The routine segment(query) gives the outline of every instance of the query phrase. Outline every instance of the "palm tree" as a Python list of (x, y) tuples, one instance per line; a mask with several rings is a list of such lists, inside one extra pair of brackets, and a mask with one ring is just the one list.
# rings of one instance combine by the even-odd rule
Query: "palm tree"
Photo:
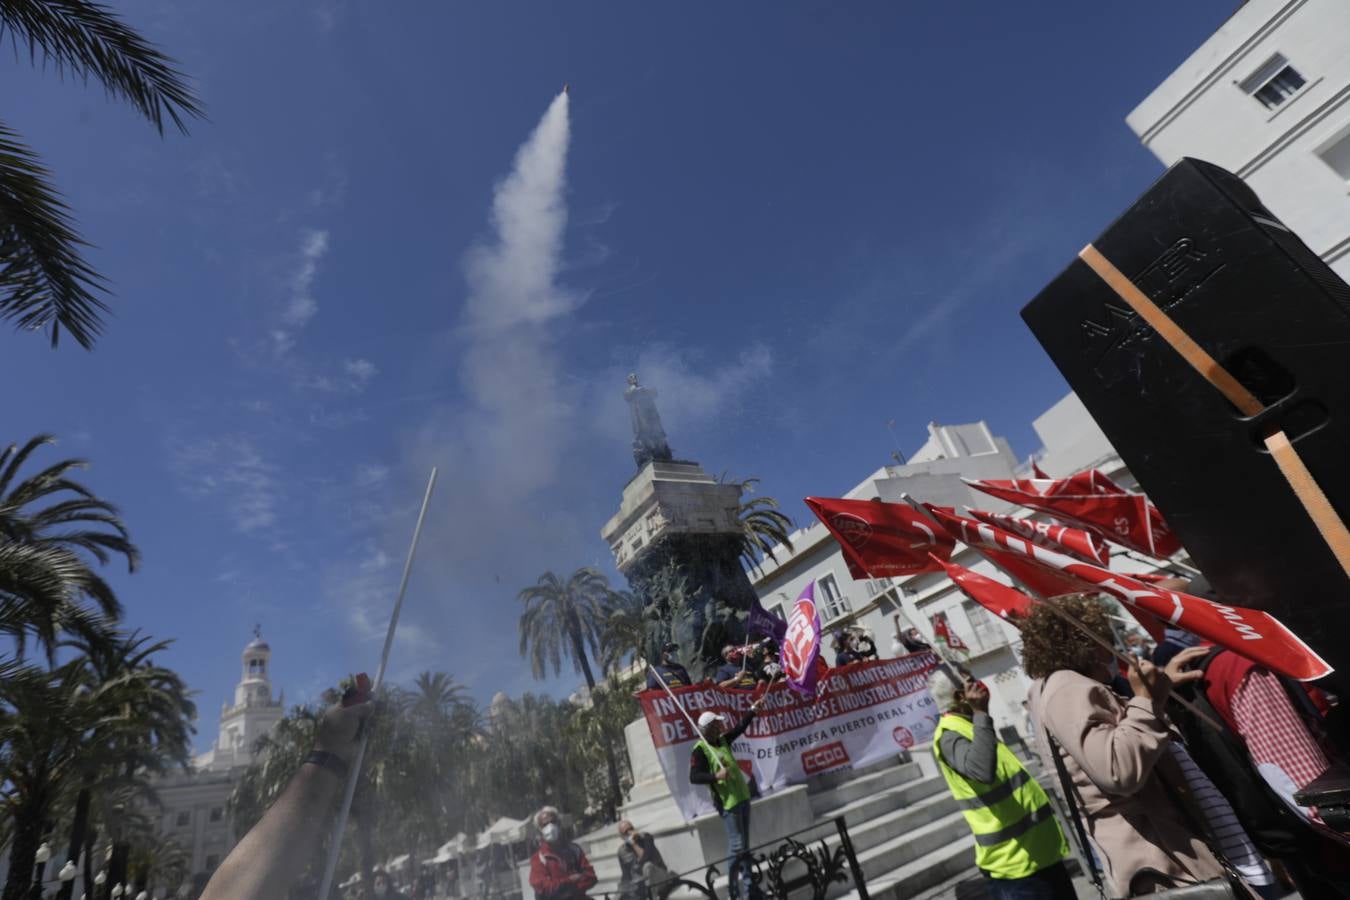
[[(50, 327), (54, 346), (63, 327), (82, 346), (89, 350), (101, 327), (101, 315), (107, 308), (97, 294), (105, 290), (104, 281), (81, 256), (82, 245), (66, 208), (37, 157), (10, 128), (0, 122), (0, 316), (12, 320), (22, 329), (35, 330)], [(106, 6), (91, 0), (0, 0), (0, 31), (28, 48), (30, 56), (87, 81), (92, 76), (112, 95), (130, 103), (162, 134), (166, 118), (181, 132), (186, 133), (185, 118), (202, 116), (200, 105), (173, 62), (115, 16)]]
[(639, 656), (655, 658), (648, 648), (648, 627), (651, 617), (647, 613), (643, 598), (630, 591), (616, 591), (606, 605), (605, 616), (600, 628), (600, 659), (603, 671), (610, 674), (618, 672), (631, 660)]
[[(20, 481), (20, 470), (38, 448), (55, 442), (50, 435), (37, 435), (20, 447), (13, 443), (0, 454), (0, 631), (14, 636), (21, 657), (29, 634), (34, 634), (50, 658), (61, 631), (72, 631), (91, 639), (100, 628), (99, 618), (116, 619), (122, 608), (111, 588), (95, 572), (89, 558), (103, 566), (115, 556), (125, 559), (129, 571), (135, 571), (140, 559), (116, 508), (71, 477), (74, 471), (88, 466), (83, 460), (65, 458)], [(85, 598), (93, 602), (92, 611), (83, 604)]]
[[(159, 802), (148, 778), (187, 764), (193, 727), (189, 724), (197, 711), (179, 674), (156, 664), (153, 657), (171, 647), (172, 641), (156, 641), (135, 631), (129, 634), (115, 633), (92, 641), (77, 636), (62, 642), (62, 647), (77, 651), (85, 669), (84, 676), (93, 691), (104, 693), (109, 707), (107, 727), (120, 720), (125, 728), (104, 727), (98, 734), (91, 734), (85, 749), (76, 768), (79, 791), (72, 816), (68, 859), (76, 859), (87, 843), (89, 828), (101, 820), (124, 830), (129, 820), (125, 812), (108, 818), (98, 813), (114, 805), (134, 810), (136, 799), (153, 805)], [(61, 888), (61, 900), (70, 900), (74, 883), (68, 882)], [(91, 798), (97, 793), (100, 801), (91, 813)]]
[[(793, 523), (789, 516), (779, 511), (779, 503), (773, 497), (763, 496), (738, 504), (736, 516), (741, 530), (741, 558), (748, 568), (758, 571), (764, 555), (777, 561), (774, 549), (781, 545), (792, 551), (790, 536)], [(761, 479), (754, 477), (739, 480), (727, 479), (724, 473), (719, 482), (737, 484), (745, 494), (753, 494)]]
[[(585, 567), (577, 570), (565, 581), (550, 570), (540, 576), (536, 584), (520, 591), (518, 598), (525, 606), (519, 622), (521, 657), (529, 655), (534, 678), (543, 678), (550, 667), (554, 675), (559, 674), (563, 655), (570, 657), (575, 668), (583, 674), (590, 694), (594, 696), (596, 685), (588, 655), (599, 653), (601, 623), (605, 617), (606, 607), (616, 596), (606, 577), (595, 568)], [(606, 747), (605, 752), (610, 788), (610, 815), (615, 814), (622, 797), (613, 747)]]

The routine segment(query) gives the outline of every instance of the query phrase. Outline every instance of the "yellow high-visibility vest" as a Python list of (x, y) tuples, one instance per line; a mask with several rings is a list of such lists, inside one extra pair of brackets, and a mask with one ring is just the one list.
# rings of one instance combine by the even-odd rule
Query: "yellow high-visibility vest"
[(969, 740), (975, 740), (972, 720), (952, 714), (941, 716), (932, 739), (932, 746), (938, 765), (974, 836), (976, 845), (976, 865), (994, 878), (1012, 879), (1025, 877), (1058, 862), (1070, 852), (1046, 793), (1009, 749), (1000, 741), (997, 745), (995, 781), (988, 784), (973, 781), (948, 766), (938, 749), (943, 732), (951, 731)]

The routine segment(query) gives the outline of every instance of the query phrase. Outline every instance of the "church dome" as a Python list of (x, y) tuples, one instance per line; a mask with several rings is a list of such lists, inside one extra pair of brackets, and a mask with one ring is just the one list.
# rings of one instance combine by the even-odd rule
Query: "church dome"
[(255, 626), (253, 633), (254, 635), (253, 639), (244, 649), (244, 654), (261, 651), (270, 653), (270, 646), (262, 639), (261, 626)]

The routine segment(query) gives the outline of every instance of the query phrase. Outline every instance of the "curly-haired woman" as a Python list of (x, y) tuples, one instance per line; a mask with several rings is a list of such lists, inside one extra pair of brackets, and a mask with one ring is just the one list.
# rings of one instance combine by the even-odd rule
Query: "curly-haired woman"
[[(1088, 831), (1099, 852), (1114, 896), (1126, 897), (1222, 877), (1225, 872), (1197, 831), (1185, 776), (1169, 749), (1171, 735), (1163, 713), (1173, 685), (1200, 678), (1200, 673), (1183, 671), (1185, 666), (1208, 651), (1198, 648), (1179, 653), (1164, 670), (1142, 661), (1139, 672), (1131, 668), (1129, 678), (1135, 696), (1127, 701), (1106, 686), (1116, 674), (1113, 654), (1086, 637), (1076, 626), (1041, 602), (1022, 625), (1024, 669), (1034, 681), (1030, 694), (1032, 714), (1040, 725), (1038, 737), (1044, 760), (1054, 759), (1047, 735), (1057, 743)], [(1113, 640), (1107, 606), (1092, 596), (1070, 596), (1052, 602), (1108, 642)]]

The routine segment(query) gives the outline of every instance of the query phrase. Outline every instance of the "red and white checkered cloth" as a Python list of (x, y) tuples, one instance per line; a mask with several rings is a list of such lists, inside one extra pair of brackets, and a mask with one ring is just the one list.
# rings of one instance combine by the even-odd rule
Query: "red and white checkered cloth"
[(1301, 789), (1321, 775), (1330, 767), (1330, 762), (1315, 741), (1292, 704), (1282, 685), (1274, 674), (1261, 668), (1253, 668), (1242, 681), (1231, 697), (1230, 706), (1235, 726), (1245, 741), (1249, 753), (1255, 765), (1270, 764), (1284, 772), (1297, 789)]

